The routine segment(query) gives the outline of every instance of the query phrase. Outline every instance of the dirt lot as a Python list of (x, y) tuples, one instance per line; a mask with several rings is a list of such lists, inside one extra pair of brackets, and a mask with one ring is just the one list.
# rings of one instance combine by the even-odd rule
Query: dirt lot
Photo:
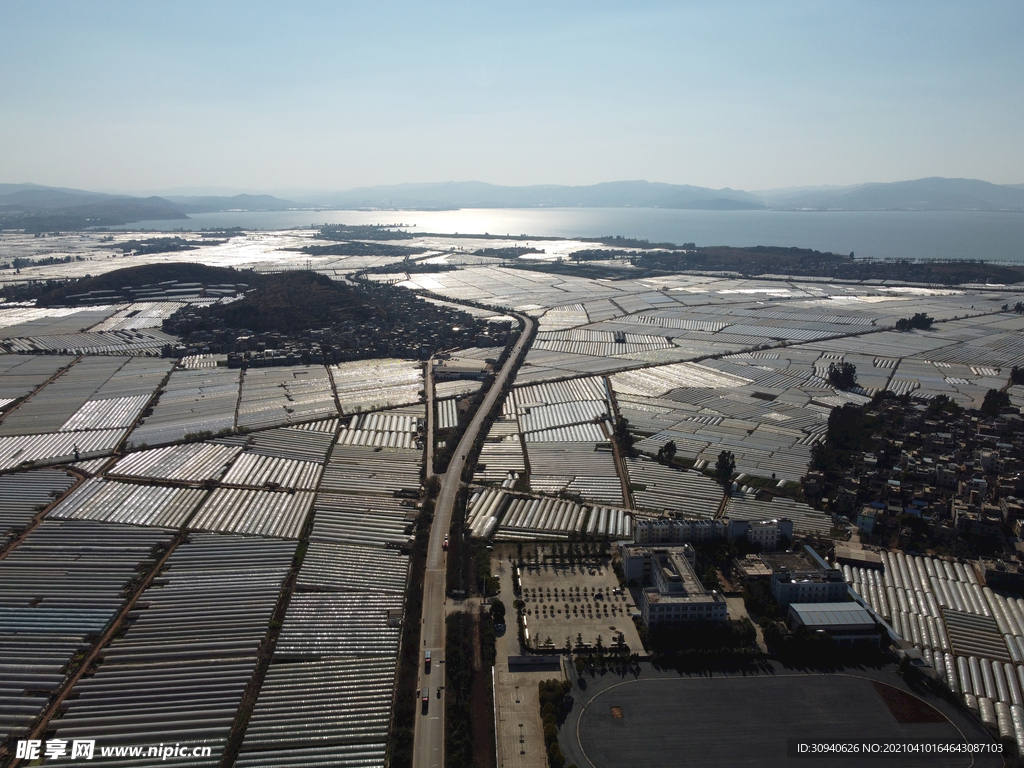
[(521, 571), (522, 597), (525, 604), (525, 618), (531, 642), (538, 641), (543, 644), (549, 639), (555, 647), (564, 649), (567, 637), (575, 648), (580, 634), (585, 644), (595, 645), (599, 636), (604, 647), (611, 647), (620, 632), (624, 635), (626, 645), (633, 650), (642, 651), (642, 646), (630, 614), (635, 607), (629, 592), (620, 590), (617, 576), (607, 564), (588, 566), (575, 566), (527, 563)]

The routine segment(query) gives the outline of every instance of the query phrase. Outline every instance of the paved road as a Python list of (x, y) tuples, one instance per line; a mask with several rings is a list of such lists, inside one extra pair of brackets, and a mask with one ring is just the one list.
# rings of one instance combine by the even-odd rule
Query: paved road
[(426, 394), (426, 422), (427, 426), (426, 433), (426, 459), (425, 463), (426, 479), (434, 476), (433, 456), (436, 426), (434, 401), (435, 395), (433, 376), (433, 358), (426, 362), (424, 385)]
[[(446, 588), (446, 555), (442, 547), (444, 537), (448, 533), (456, 497), (461, 485), (461, 478), (466, 459), (487, 415), (494, 406), (513, 367), (531, 335), (536, 321), (526, 316), (516, 315), (526, 324), (505, 364), (498, 374), (466, 430), (444, 474), (437, 476), (441, 483), (428, 545), (423, 598), (423, 624), (421, 628), (421, 643), (419, 689), (430, 688), (428, 711), (424, 714), (420, 705), (414, 736), (414, 768), (442, 768), (444, 764), (444, 742), (443, 697), (437, 698), (437, 690), (444, 682), (444, 667)], [(424, 651), (430, 649), (432, 654), (432, 668), (429, 674), (425, 673), (422, 661)]]

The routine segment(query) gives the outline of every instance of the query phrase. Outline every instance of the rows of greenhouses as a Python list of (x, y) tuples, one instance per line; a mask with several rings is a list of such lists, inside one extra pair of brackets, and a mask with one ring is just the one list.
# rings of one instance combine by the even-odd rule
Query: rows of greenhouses
[[(396, 551), (348, 543), (340, 544), (311, 541), (297, 579), (298, 591), (290, 601), (274, 659), (262, 684), (236, 766), (304, 766), (316, 762), (344, 767), (381, 764), (390, 721), (397, 660), (397, 625), (389, 621), (389, 612), (401, 609), (408, 575), (408, 557)], [(312, 699), (318, 703), (314, 711), (303, 705)]]
[(76, 359), (72, 356), (50, 355), (41, 356), (35, 355), (0, 355), (0, 399), (9, 404), (29, 395), (63, 369), (71, 365)]
[(131, 427), (151, 397), (147, 395), (88, 401), (63, 424), (59, 431), (75, 431), (120, 428), (126, 429)]
[(107, 473), (111, 476), (201, 483), (206, 481), (219, 479), (241, 451), (241, 447), (202, 443), (190, 443), (129, 453), (117, 461)]
[(246, 452), (236, 459), (221, 481), (226, 485), (235, 485), (256, 488), (270, 487), (275, 489), (300, 490), (316, 490), (323, 469), (320, 462), (269, 456)]
[(338, 438), (338, 445), (377, 448), (384, 448), (417, 449), (419, 441), (416, 432), (396, 431), (386, 431), (367, 429), (359, 429), (347, 428), (340, 431)]
[(409, 542), (415, 511), (411, 499), (418, 497), (422, 467), (422, 450), (375, 450), (371, 448), (336, 445), (327, 464), (315, 503), (316, 511), (311, 538), (334, 543), (349, 542), (375, 546), (400, 546)]
[(422, 420), (413, 413), (409, 413), (402, 411), (380, 411), (372, 413), (360, 414), (353, 416), (348, 426), (349, 429), (356, 429), (385, 432), (396, 432), (415, 433), (420, 429)]
[(515, 397), (513, 407), (526, 408), (536, 405), (544, 405), (556, 403), (574, 403), (584, 401), (606, 401), (609, 394), (607, 385), (603, 379), (596, 377), (588, 377), (531, 386), (517, 387), (514, 393)]
[(478, 482), (491, 483), (504, 483), (511, 478), (516, 479), (525, 473), (525, 461), (523, 448), (518, 434), (498, 440), (489, 440), (483, 444), (479, 458), (477, 471), (474, 476)]
[(313, 593), (297, 592), (291, 599), (274, 655), (280, 659), (375, 656), (393, 658), (397, 656), (400, 627), (398, 623), (388, 624), (389, 612), (398, 615), (404, 605), (404, 596), (385, 593), (353, 592)]
[(102, 633), (124, 604), (126, 587), (144, 570), (154, 566), (157, 547), (169, 545), (174, 531), (157, 528), (134, 527), (80, 520), (45, 520), (0, 561), (0, 603), (5, 607), (0, 615), (0, 658), (5, 682), (0, 693), (0, 737), (25, 734), (64, 682), (73, 658), (89, 650), (96, 637)]
[(183, 303), (172, 301), (155, 301), (153, 302), (136, 302), (119, 309), (104, 320), (90, 328), (91, 332), (123, 330), (137, 330), (145, 328), (160, 328), (164, 320), (168, 318), (184, 306)]
[[(12, 350), (20, 351), (62, 349), (82, 349), (94, 354), (97, 347), (122, 346), (120, 340), (154, 339), (165, 336), (158, 331), (163, 321), (184, 305), (180, 301), (144, 301), (127, 304), (104, 305), (85, 307), (13, 307), (0, 310), (0, 337), (6, 340)], [(149, 349), (142, 346), (133, 354), (143, 354)], [(141, 335), (132, 332), (147, 330)]]
[(576, 424), (567, 426), (558, 426), (525, 433), (523, 438), (526, 443), (598, 443), (607, 442), (613, 429), (610, 421), (605, 420), (599, 424), (591, 423)]
[(537, 492), (556, 493), (566, 491), (580, 496), (587, 501), (620, 507), (623, 503), (623, 487), (616, 468), (614, 455), (610, 446), (590, 442), (552, 443), (530, 443), (527, 448), (530, 465), (530, 488)]
[(598, 376), (515, 388), (504, 401), (500, 418), (494, 422), (483, 445), (475, 477), (478, 481), (511, 487), (529, 470), (529, 486), (535, 492), (550, 493), (571, 492), (590, 502), (619, 506), (623, 505), (622, 488), (610, 443), (612, 409), (607, 383)]
[[(346, 434), (416, 434), (425, 416), (422, 406), (358, 415), (338, 433), (314, 501), (308, 547), (297, 580), (297, 590), (289, 603), (275, 652), (248, 725), (236, 765), (285, 767), (324, 764), (342, 768), (383, 764), (394, 692), (401, 614), (408, 577), (409, 558), (397, 548), (408, 544), (416, 508), (395, 493), (418, 495), (423, 456), (421, 449), (359, 446), (343, 440)], [(312, 698), (317, 702), (315, 712), (301, 705)]]
[(522, 431), (528, 433), (570, 425), (587, 424), (608, 419), (607, 401), (603, 400), (592, 400), (532, 405), (524, 402), (523, 398), (517, 398), (519, 405), (519, 419)]
[(6, 339), (28, 337), (40, 334), (55, 334), (72, 333), (93, 327), (107, 318), (116, 311), (113, 306), (75, 307), (57, 307), (9, 306), (0, 307), (0, 338)]
[(434, 388), (435, 398), (443, 399), (460, 397), (474, 393), (482, 387), (482, 382), (478, 380), (464, 379), (458, 379), (449, 381), (434, 381)]
[(372, 447), (345, 445), (335, 445), (324, 471), (320, 487), (322, 492), (335, 493), (378, 495), (393, 495), (400, 493), (418, 494), (422, 461), (422, 450), (396, 449), (389, 451), (376, 450)]
[(312, 432), (329, 435), (333, 435), (337, 432), (340, 423), (340, 419), (327, 419), (292, 425), (292, 428), (299, 431)]
[[(217, 356), (196, 355), (175, 368), (171, 362), (145, 358), (0, 355), (0, 470), (36, 463), (68, 463), (85, 481), (61, 470), (34, 470), (0, 477), (0, 521), (6, 534), (37, 525), (0, 563), (0, 602), (21, 608), (5, 612), (4, 657), (27, 670), (2, 692), (4, 736), (25, 732), (66, 677), (71, 659), (80, 658), (122, 609), (126, 587), (151, 570), (164, 548), (178, 546), (123, 620), (127, 627), (101, 654), (48, 727), (59, 738), (87, 737), (123, 743), (188, 741), (212, 746), (212, 758), (187, 764), (218, 765), (268, 631), (300, 537), (309, 541), (296, 592), (284, 613), (276, 655), (266, 675), (236, 764), (241, 765), (382, 765), (393, 698), (401, 611), (408, 577), (408, 556), (400, 551), (410, 540), (422, 470), (423, 375), (420, 363), (392, 360), (240, 371), (226, 368)], [(53, 340), (69, 331), (67, 348), (109, 352), (157, 324), (167, 307), (155, 304), (133, 314), (109, 309), (66, 313), (75, 329), (51, 313), (40, 315)], [(78, 331), (88, 314), (98, 336), (111, 337), (104, 349)], [(312, 696), (319, 702), (315, 719), (295, 704)], [(452, 382), (450, 396), (474, 391), (480, 383)], [(108, 459), (123, 444), (133, 451)]]
[(973, 317), (947, 321), (927, 332), (911, 334), (892, 332), (884, 332), (835, 340), (828, 343), (807, 345), (809, 349), (826, 350), (856, 364), (860, 381), (862, 370), (870, 370), (862, 362), (872, 357), (886, 359), (891, 377), (887, 386), (881, 386), (897, 394), (909, 394), (926, 399), (942, 394), (964, 405), (969, 405), (980, 399), (990, 387), (1001, 388), (1005, 383), (1007, 369), (1024, 363), (1024, 344), (1020, 337), (1024, 327), (1024, 318), (996, 314), (983, 317)]
[(806, 504), (783, 497), (776, 497), (769, 501), (760, 501), (755, 498), (755, 492), (748, 488), (740, 488), (727, 498), (725, 516), (731, 519), (751, 521), (786, 518), (793, 522), (794, 530), (797, 534), (824, 537), (828, 537), (832, 530), (833, 524), (831, 515), (817, 510)]
[[(573, 354), (606, 357), (613, 357), (623, 355), (635, 355), (654, 349), (670, 348), (672, 346), (668, 339), (658, 336), (638, 336), (645, 341), (636, 341), (617, 343), (613, 341), (609, 342), (564, 340), (552, 338), (546, 340), (538, 338), (533, 348), (544, 351), (563, 352)], [(628, 336), (637, 336), (632, 333)]]
[(335, 431), (326, 432), (310, 429), (315, 423), (306, 425), (267, 430), (255, 433), (247, 441), (247, 451), (257, 454), (304, 461), (325, 461), (328, 453), (335, 439)]
[(456, 399), (452, 398), (437, 401), (437, 429), (441, 430), (455, 428), (458, 424), (458, 412)]
[(125, 430), (98, 430), (84, 433), (54, 433), (0, 437), (0, 470), (8, 470), (36, 464), (49, 464), (105, 455), (109, 455), (124, 438)]
[(61, 502), (49, 513), (48, 518), (59, 519), (91, 520), (110, 523), (176, 528), (185, 524), (204, 499), (206, 492), (200, 489), (136, 484), (94, 477), (85, 481)]
[(0, 475), (0, 547), (11, 534), (26, 528), (37, 515), (63, 495), (75, 485), (76, 479), (73, 475), (58, 469), (46, 469)]
[(334, 543), (310, 540), (297, 583), (304, 589), (331, 592), (362, 592), (404, 594), (408, 576), (409, 556), (398, 550), (352, 543)]
[(224, 745), (235, 722), (236, 713), (255, 668), (257, 656), (294, 557), (296, 542), (194, 533), (170, 555), (158, 580), (143, 592), (135, 606), (127, 630), (103, 650), (97, 671), (77, 684), (60, 717), (49, 723), (59, 739), (93, 738), (102, 743), (172, 743), (177, 741), (211, 745), (212, 756), (205, 764), (218, 765)]
[(494, 488), (483, 488), (474, 492), (468, 504), (466, 525), (475, 537), (499, 540), (528, 540), (542, 538), (565, 538), (585, 532), (597, 536), (616, 538), (628, 538), (632, 532), (632, 514), (620, 508), (590, 507), (551, 497), (525, 497)]
[(526, 472), (525, 455), (514, 403), (514, 396), (508, 396), (503, 402), (500, 416), (494, 420), (483, 442), (474, 477), (477, 482), (490, 483), (503, 483), (513, 476), (520, 476)]
[[(0, 470), (24, 465), (53, 463), (110, 453), (121, 441), (169, 370), (169, 362), (140, 358), (83, 358), (71, 367), (59, 368), (51, 374), (51, 380), (6, 414), (0, 426)], [(14, 389), (24, 386), (16, 381), (20, 377), (12, 373)], [(43, 375), (41, 371), (31, 378)]]
[(1019, 727), (1024, 721), (1024, 599), (1005, 596), (980, 583), (972, 564), (882, 551), (883, 570), (843, 566), (844, 576), (856, 592), (909, 643), (915, 646), (955, 693), (963, 696), (965, 704), (988, 726), (999, 731), (1001, 737), (1014, 740), (1024, 749), (1024, 732)]
[(425, 407), (417, 405), (377, 412), (357, 414), (351, 417), (349, 424), (338, 433), (337, 442), (339, 446), (369, 447), (375, 449), (403, 449), (416, 451), (422, 449), (422, 439), (421, 432), (424, 426)]
[(330, 376), (324, 366), (291, 366), (277, 368), (249, 369), (245, 371), (237, 408), (236, 425), (241, 428), (256, 429), (333, 417), (338, 415)]
[[(336, 438), (354, 426), (409, 434), (422, 428), (423, 405), (364, 415), (342, 425), (335, 419), (129, 453), (116, 460), (76, 461), (76, 471), (93, 470), (82, 483), (62, 470), (45, 469), (0, 476), (0, 521), (17, 531), (46, 513), (40, 525), (0, 562), (0, 602), (25, 606), (2, 617), (19, 639), (2, 641), (5, 658), (27, 666), (1, 721), (5, 735), (25, 732), (66, 677), (69, 659), (86, 651), (122, 608), (125, 586), (147, 571), (178, 529), (190, 531), (127, 615), (127, 630), (101, 652), (95, 670), (82, 679), (50, 727), (58, 738), (88, 737), (125, 743), (182, 740), (212, 746), (212, 758), (188, 764), (216, 765), (233, 724), (300, 538), (308, 535), (308, 550), (282, 624), (277, 649), (241, 747), (237, 765), (301, 765), (314, 758), (339, 766), (378, 764), (386, 743), (394, 689), (401, 615), (408, 576), (408, 556), (399, 550), (410, 541), (415, 505), (400, 495), (419, 495), (423, 450), (335, 445)], [(291, 705), (314, 695), (321, 704), (315, 719)], [(342, 671), (345, 680), (325, 684), (322, 675)], [(281, 749), (288, 740), (306, 742), (301, 750)], [(198, 700), (183, 717), (180, 702)]]
[(313, 528), (310, 535), (313, 540), (340, 543), (350, 542), (371, 546), (404, 546), (410, 542), (416, 512), (415, 507), (400, 499), (368, 496), (363, 497), (347, 494), (322, 494), (317, 497)]
[[(0, 470), (26, 465), (52, 464), (109, 454), (127, 437), (129, 448), (140, 449), (229, 433), (328, 422), (339, 416), (339, 402), (343, 415), (422, 402), (423, 374), (420, 363), (400, 360), (360, 361), (333, 366), (295, 366), (242, 371), (218, 366), (216, 360), (193, 361), (175, 368), (173, 361), (123, 356), (51, 357), (0, 355), (0, 406), (8, 404), (0, 428)], [(344, 438), (356, 445), (415, 448), (415, 430), (401, 424), (372, 423), (353, 426), (361, 433)]]
[(313, 504), (313, 493), (301, 490), (293, 493), (221, 487), (214, 490), (190, 523), (191, 527), (199, 530), (225, 532), (294, 539), (299, 537)]
[(330, 370), (342, 412), (346, 414), (405, 405), (422, 401), (422, 394), (424, 386), (423, 368), (418, 362), (393, 359), (375, 359), (334, 365)]
[(112, 331), (78, 332), (55, 335), (41, 335), (21, 338), (7, 339), (0, 343), (12, 353), (54, 352), (67, 354), (159, 356), (166, 345), (176, 342), (177, 339), (152, 328), (143, 329), (117, 329)]
[[(736, 355), (700, 365), (683, 364), (615, 374), (612, 379), (620, 412), (643, 438), (637, 444), (637, 450), (653, 455), (671, 441), (679, 454), (704, 463), (714, 463), (722, 449), (732, 452), (740, 473), (794, 482), (805, 474), (813, 445), (823, 438), (831, 409), (847, 402), (866, 402), (867, 397), (854, 393), (838, 393), (816, 374), (823, 357), (821, 352), (792, 349)], [(874, 383), (885, 388), (891, 369)]]
[(111, 463), (110, 457), (101, 456), (96, 458), (86, 459), (72, 462), (66, 465), (67, 467), (75, 470), (85, 477), (90, 477), (102, 475), (104, 469)]
[[(519, 377), (520, 383), (592, 373), (605, 373), (636, 367), (634, 363), (672, 363), (731, 352), (742, 352), (781, 343), (796, 344), (839, 338), (891, 325), (906, 312), (906, 301), (913, 298), (917, 309), (941, 319), (964, 315), (978, 297), (923, 289), (911, 295), (883, 286), (831, 285), (817, 282), (776, 284), (764, 281), (680, 275), (637, 279), (599, 281), (565, 275), (556, 286), (547, 275), (492, 266), (469, 266), (444, 275), (406, 275), (405, 286), (511, 307), (540, 317), (540, 334)], [(640, 333), (670, 347), (625, 351), (631, 335)], [(1005, 302), (1005, 296), (995, 295), (991, 302)], [(770, 305), (765, 298), (787, 303)]]
[(585, 529), (587, 534), (622, 539), (629, 539), (632, 535), (632, 515), (629, 511), (617, 508), (595, 507), (591, 509)]
[(182, 369), (191, 370), (207, 368), (215, 368), (219, 366), (223, 366), (227, 364), (227, 356), (222, 354), (213, 354), (206, 353), (202, 354), (187, 355), (178, 360), (178, 367)]
[(191, 435), (214, 434), (232, 430), (235, 425), (235, 409), (238, 402), (241, 373), (238, 369), (212, 368), (174, 371), (166, 383), (153, 410), (130, 435), (130, 443), (134, 448), (178, 442)]
[(690, 470), (684, 471), (666, 466), (651, 460), (629, 458), (625, 461), (630, 483), (633, 487), (632, 495), (636, 508), (658, 514), (667, 510), (691, 518), (715, 518), (723, 498), (722, 487), (703, 474)]
[[(390, 657), (349, 658), (345, 657), (271, 665), (262, 685), (257, 703), (248, 724), (242, 750), (235, 764), (239, 768), (262, 766), (270, 768), (304, 768), (311, 765), (329, 765), (344, 768), (384, 764), (388, 731), (390, 724), (396, 660)], [(312, 710), (307, 706), (310, 701), (318, 702)]]

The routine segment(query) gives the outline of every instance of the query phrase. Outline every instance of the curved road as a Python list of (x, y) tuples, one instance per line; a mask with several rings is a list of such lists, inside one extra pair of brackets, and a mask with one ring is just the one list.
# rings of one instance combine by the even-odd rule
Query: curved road
[[(414, 734), (414, 768), (444, 768), (444, 697), (437, 698), (437, 691), (444, 681), (445, 618), (446, 596), (446, 554), (442, 547), (444, 538), (449, 530), (456, 497), (461, 485), (461, 477), (466, 461), (487, 414), (491, 412), (516, 362), (522, 353), (537, 321), (527, 316), (508, 312), (523, 321), (524, 327), (504, 365), (495, 378), (484, 400), (474, 415), (450, 461), (447, 471), (438, 477), (440, 484), (428, 545), (423, 597), (419, 678), (419, 689), (430, 688), (427, 714), (423, 713), (421, 704), (417, 703), (417, 719)], [(424, 672), (423, 653), (430, 649), (432, 656), (432, 668), (429, 674)]]

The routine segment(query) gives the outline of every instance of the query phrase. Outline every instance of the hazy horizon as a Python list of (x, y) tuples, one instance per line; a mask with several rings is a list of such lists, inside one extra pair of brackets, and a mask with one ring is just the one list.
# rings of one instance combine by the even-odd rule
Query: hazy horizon
[(1008, 1), (966, 7), (952, 3), (863, 4), (840, 8), (810, 3), (519, 4), (505, 8), (456, 3), (430, 9), (416, 4), (244, 3), (151, 5), (122, 2), (0, 2), (5, 23), (0, 28), (0, 140), (10, 149), (0, 157), (0, 178), (6, 181), (133, 193), (205, 188), (282, 194), (464, 178), (511, 186), (542, 184), (587, 185), (622, 178), (748, 190), (850, 185), (941, 176), (1013, 184), (1024, 182), (1024, 151), (1018, 132), (1024, 121), (1024, 91), (1017, 82), (1024, 63), (1024, 5)]
[[(424, 182), (398, 182), (392, 185), (361, 185), (347, 188), (327, 187), (314, 188), (304, 187), (279, 188), (235, 187), (219, 185), (200, 186), (119, 188), (81, 187), (82, 190), (106, 194), (139, 196), (189, 196), (232, 197), (238, 195), (269, 195), (284, 199), (348, 192), (380, 186), (408, 186), (476, 183), (517, 188), (561, 186), (553, 183), (541, 182), (518, 185), (501, 185), (477, 179)], [(766, 189), (745, 189), (732, 185), (717, 188), (745, 192), (757, 196), (769, 196), (792, 192), (841, 190), (850, 189), (879, 182), (865, 181), (842, 185), (830, 184), (803, 185)], [(33, 180), (0, 179), (1, 184), (52, 186), (56, 188), (74, 188), (67, 185), (42, 185)], [(628, 183), (637, 181), (646, 182), (651, 181), (644, 179), (615, 179), (596, 183)], [(684, 185), (689, 182), (670, 182), (657, 181), (652, 183)], [(1009, 182), (1005, 186), (1024, 187), (1024, 184)], [(916, 181), (910, 179), (896, 181)], [(584, 185), (564, 185), (569, 186), (588, 186)]]
[[(145, 195), (206, 196), (233, 196), (243, 194), (259, 195), (267, 194), (282, 198), (306, 194), (321, 195), (355, 190), (360, 187), (339, 188), (291, 188), (275, 189), (214, 186), (196, 187), (184, 186), (175, 188), (105, 189), (95, 189), (91, 191), (115, 194)], [(718, 189), (742, 190), (754, 195), (788, 192), (820, 190), (839, 190), (877, 182), (871, 180), (840, 185), (832, 184), (800, 185), (766, 189), (745, 189), (732, 185), (726, 185)], [(479, 183), (492, 184), (493, 182), (475, 179), (427, 182), (397, 182), (396, 185), (408, 184)], [(508, 186), (549, 186), (550, 182), (537, 182), (528, 184)], [(665, 181), (657, 180), (657, 183), (676, 184), (689, 184), (685, 181)], [(607, 182), (634, 181), (636, 180), (616, 179)], [(1008, 182), (1005, 184), (1020, 186), (1017, 182)], [(385, 185), (359, 185), (363, 187), (383, 186)]]

